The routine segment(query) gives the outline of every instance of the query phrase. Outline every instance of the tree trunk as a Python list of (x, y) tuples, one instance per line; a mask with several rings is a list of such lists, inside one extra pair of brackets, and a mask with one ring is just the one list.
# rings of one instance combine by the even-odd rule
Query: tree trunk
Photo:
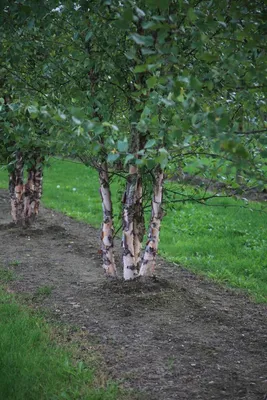
[(123, 275), (125, 280), (134, 279), (138, 274), (136, 261), (135, 254), (134, 237), (133, 233), (134, 229), (134, 225), (133, 221), (134, 217), (134, 209), (136, 186), (138, 177), (137, 168), (138, 167), (130, 165), (129, 170), (129, 174), (127, 179), (127, 183), (126, 190), (124, 196), (123, 223), (123, 237), (122, 241), (123, 249), (123, 260), (124, 270)]
[(113, 235), (114, 237), (113, 220), (112, 203), (109, 183), (109, 179), (107, 169), (107, 164), (102, 162), (101, 168), (99, 172), (100, 188), (100, 192), (102, 200), (103, 218), (101, 240), (101, 246), (103, 261), (103, 265), (106, 275), (112, 277), (116, 277), (117, 275), (114, 256), (114, 242)]
[[(43, 191), (43, 170), (42, 166), (38, 166), (34, 171), (34, 188), (33, 199), (34, 203), (33, 212), (35, 218), (39, 213), (40, 203)], [(41, 160), (37, 160), (37, 162), (41, 162)]]
[(159, 243), (159, 238), (161, 222), (163, 215), (162, 205), (163, 195), (163, 180), (164, 176), (163, 172), (160, 168), (156, 173), (155, 181), (153, 191), (152, 206), (150, 226), (149, 230), (148, 239), (145, 250), (139, 275), (142, 276), (153, 276), (155, 269), (156, 257), (158, 249)]
[(42, 194), (42, 184), (43, 174), (41, 166), (37, 167), (37, 165), (40, 160), (37, 159), (35, 165), (28, 169), (28, 178), (25, 187), (24, 211), (25, 223), (31, 223), (39, 213), (40, 201)]
[(236, 166), (236, 171), (235, 180), (237, 184), (241, 186), (243, 183), (242, 169), (241, 169), (237, 167)]
[(142, 181), (142, 177), (138, 174), (137, 178), (135, 196), (134, 206), (133, 225), (133, 233), (134, 247), (134, 251), (135, 263), (137, 267), (137, 270), (139, 273), (141, 261), (141, 256), (142, 244), (145, 231), (145, 225), (143, 208), (142, 201), (143, 192)]
[(24, 191), (25, 193), (23, 182), (23, 158), (21, 152), (17, 151), (16, 154), (16, 158), (15, 169), (11, 173), (9, 177), (9, 189), (11, 205), (11, 213), (13, 221), (17, 224), (24, 224)]
[(24, 208), (24, 215), (25, 221), (30, 221), (32, 214), (32, 207), (34, 200), (33, 201), (34, 193), (34, 171), (32, 168), (28, 170), (28, 176), (27, 181), (25, 185), (25, 189)]
[(129, 174), (127, 180), (127, 184), (123, 202), (124, 202), (123, 217), (123, 240), (122, 238), (123, 251), (124, 279), (127, 280), (133, 279), (138, 276), (139, 269), (141, 248), (144, 232), (144, 220), (142, 204), (142, 182), (138, 172), (138, 168), (136, 166), (130, 165), (129, 170)]

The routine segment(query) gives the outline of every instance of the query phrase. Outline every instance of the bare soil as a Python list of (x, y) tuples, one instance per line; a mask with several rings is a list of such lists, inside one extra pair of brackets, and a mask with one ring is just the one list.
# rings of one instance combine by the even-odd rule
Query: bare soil
[(42, 208), (38, 221), (31, 228), (18, 228), (10, 224), (8, 196), (3, 189), (0, 193), (0, 265), (15, 271), (17, 278), (9, 287), (19, 293), (35, 293), (44, 286), (52, 287), (51, 294), (42, 298), (42, 306), (61, 321), (79, 327), (88, 334), (88, 340), (96, 339), (110, 377), (123, 382), (124, 387), (145, 393), (144, 397), (150, 400), (194, 400), (198, 399), (205, 400), (264, 400), (267, 392), (267, 330), (266, 305), (253, 304), (243, 293), (224, 288), (161, 259), (158, 264), (158, 278), (142, 281), (124, 282), (120, 280), (107, 281), (102, 272), (98, 238), (99, 232), (85, 223), (81, 223), (52, 210)]

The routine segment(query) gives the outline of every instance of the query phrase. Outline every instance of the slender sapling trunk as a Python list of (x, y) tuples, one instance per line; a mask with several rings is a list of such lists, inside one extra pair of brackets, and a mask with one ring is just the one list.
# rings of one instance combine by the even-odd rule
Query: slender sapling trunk
[(138, 169), (136, 166), (130, 165), (129, 170), (129, 174), (127, 180), (126, 190), (124, 195), (123, 222), (123, 237), (122, 241), (123, 251), (123, 260), (124, 270), (123, 275), (125, 280), (134, 279), (138, 274), (137, 266), (137, 262), (135, 254), (134, 231), (134, 215), (135, 207), (136, 192), (138, 177)]
[(105, 161), (101, 166), (99, 173), (100, 187), (100, 193), (102, 201), (103, 217), (102, 229), (101, 240), (101, 246), (103, 261), (103, 265), (106, 275), (112, 277), (116, 277), (117, 275), (114, 256), (114, 237), (113, 219), (112, 204), (108, 173), (107, 164)]
[(37, 158), (35, 165), (28, 169), (28, 177), (25, 186), (24, 212), (25, 223), (29, 223), (35, 219), (39, 212), (40, 201), (42, 194), (42, 189), (43, 171), (41, 166), (37, 166), (39, 161)]
[(26, 221), (31, 219), (32, 214), (32, 210), (34, 191), (34, 172), (33, 168), (30, 168), (28, 171), (28, 175), (26, 184), (25, 185), (25, 189), (24, 208), (24, 217)]
[(135, 192), (134, 206), (133, 225), (133, 231), (134, 251), (135, 265), (137, 266), (137, 270), (139, 273), (141, 261), (141, 255), (142, 245), (145, 229), (144, 215), (142, 201), (143, 194), (142, 179), (138, 172)]
[[(133, 279), (138, 276), (141, 260), (140, 254), (141, 254), (142, 245), (145, 229), (144, 215), (142, 202), (143, 196), (142, 179), (139, 172), (138, 167), (134, 165), (130, 165), (127, 180), (126, 189), (123, 201), (124, 205), (123, 210), (123, 236), (122, 240), (123, 250), (124, 279), (127, 280)], [(134, 124), (131, 129), (131, 140), (130, 149), (132, 153), (137, 153), (144, 144), (141, 135)], [(134, 116), (133, 120), (138, 121), (140, 117), (140, 110), (137, 115)]]
[(142, 263), (139, 274), (141, 276), (153, 276), (155, 269), (156, 257), (158, 249), (159, 243), (159, 239), (161, 222), (163, 215), (162, 205), (163, 195), (163, 181), (164, 175), (162, 170), (158, 169), (156, 172), (155, 181), (153, 191), (152, 203), (151, 218), (149, 230), (148, 239), (144, 253)]
[(17, 224), (24, 224), (24, 194), (25, 192), (23, 182), (23, 158), (21, 152), (17, 151), (16, 154), (16, 158), (15, 169), (10, 173), (9, 180), (9, 189), (11, 205), (11, 213), (13, 221)]
[(39, 166), (35, 169), (34, 174), (34, 188), (33, 199), (34, 203), (33, 212), (34, 216), (37, 216), (39, 214), (40, 202), (42, 196), (43, 190), (43, 170), (42, 166)]

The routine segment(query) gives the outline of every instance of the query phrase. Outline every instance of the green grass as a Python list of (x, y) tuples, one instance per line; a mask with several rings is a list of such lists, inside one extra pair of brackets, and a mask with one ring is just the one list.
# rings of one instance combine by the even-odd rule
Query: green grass
[(48, 286), (44, 285), (44, 286), (39, 287), (36, 292), (37, 295), (44, 296), (49, 296), (52, 292), (53, 288), (52, 286)]
[(20, 261), (16, 260), (9, 262), (9, 265), (12, 266), (16, 266), (20, 265)]
[(0, 267), (0, 283), (4, 284), (7, 283), (16, 279), (14, 272), (12, 270), (6, 269)]
[(73, 349), (60, 346), (54, 340), (54, 333), (41, 317), (37, 316), (27, 308), (18, 304), (13, 297), (0, 289), (0, 398), (4, 400), (85, 400), (117, 400), (117, 388), (113, 385), (100, 389), (94, 388), (94, 371), (81, 361), (77, 363), (72, 362)]
[[(245, 201), (232, 199), (212, 199), (204, 204), (190, 203), (177, 203), (172, 211), (168, 211), (163, 221), (161, 233), (160, 254), (166, 258), (182, 265), (196, 272), (228, 285), (244, 289), (248, 292), (258, 301), (267, 301), (267, 213), (242, 208)], [(80, 164), (58, 160), (52, 162), (50, 167), (45, 171), (43, 205), (63, 212), (79, 220), (85, 221), (96, 227), (100, 226), (102, 215), (101, 204), (99, 200), (99, 189), (97, 172)], [(117, 197), (121, 187), (115, 181), (112, 188), (113, 195)], [(113, 210), (118, 218), (120, 211), (118, 201)], [(181, 190), (190, 192), (190, 188), (182, 189), (176, 184), (167, 184)], [(250, 208), (260, 210), (261, 206), (253, 203)], [(4, 175), (0, 171), (0, 186), (4, 181)], [(222, 203), (223, 207), (217, 207), (218, 202)]]
[(40, 286), (37, 290), (36, 289), (35, 296), (40, 297), (44, 297), (48, 296), (52, 293), (53, 289), (53, 286), (49, 286), (45, 285), (44, 286)]
[[(243, 208), (245, 203), (240, 200), (215, 198), (203, 204), (189, 203), (176, 205), (174, 210), (170, 211), (163, 221), (161, 241), (161, 254), (170, 260), (183, 265), (196, 272), (234, 287), (245, 289), (258, 301), (267, 301), (267, 214), (261, 211), (261, 206), (255, 203), (250, 203), (251, 208)], [(218, 204), (223, 205), (218, 208)]]
[(5, 168), (5, 167), (1, 166), (3, 167), (0, 166), (0, 188), (7, 188), (8, 186), (8, 177), (7, 172)]
[(97, 172), (80, 164), (68, 161), (51, 161), (51, 167), (46, 171), (46, 175), (44, 181), (44, 191), (43, 202), (46, 206), (60, 211), (79, 220), (85, 221), (98, 228), (101, 221), (102, 212), (99, 192), (98, 177)]

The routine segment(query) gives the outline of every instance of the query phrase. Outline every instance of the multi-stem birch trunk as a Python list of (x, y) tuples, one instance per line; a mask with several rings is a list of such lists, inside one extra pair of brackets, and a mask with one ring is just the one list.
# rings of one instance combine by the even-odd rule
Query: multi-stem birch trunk
[[(139, 176), (138, 173), (138, 169), (135, 165), (130, 165), (129, 170), (129, 174), (127, 180), (126, 190), (124, 195), (123, 222), (123, 237), (122, 241), (123, 249), (123, 260), (124, 270), (123, 275), (125, 280), (134, 279), (138, 274), (138, 259), (140, 252), (140, 248), (139, 239), (135, 240), (134, 230), (138, 231), (137, 230), (137, 221), (135, 221), (135, 217), (137, 194), (138, 180)], [(141, 189), (139, 187), (139, 194)]]
[(25, 193), (23, 182), (23, 158), (21, 152), (17, 150), (16, 155), (16, 161), (14, 170), (10, 173), (9, 180), (9, 189), (11, 205), (11, 214), (13, 221), (17, 224), (24, 224), (24, 191)]
[(32, 168), (28, 169), (28, 174), (27, 181), (25, 185), (25, 189), (24, 208), (24, 217), (26, 221), (29, 221), (31, 219), (32, 213), (32, 208), (34, 200), (33, 201), (34, 193), (34, 170), (35, 169)]
[(34, 203), (33, 212), (34, 216), (37, 216), (39, 214), (40, 202), (42, 196), (43, 190), (43, 170), (42, 166), (39, 166), (35, 169), (34, 174), (34, 192), (33, 199)]
[(162, 170), (158, 169), (156, 172), (155, 181), (153, 191), (152, 203), (151, 218), (149, 230), (148, 239), (144, 253), (142, 263), (139, 274), (141, 276), (153, 276), (155, 269), (156, 257), (158, 249), (159, 243), (159, 239), (161, 222), (163, 215), (162, 205), (163, 193), (163, 181), (164, 175)]
[[(134, 165), (130, 165), (127, 179), (127, 183), (123, 201), (124, 204), (123, 209), (123, 236), (122, 240), (123, 250), (123, 261), (124, 271), (123, 275), (125, 280), (133, 279), (138, 276), (141, 260), (140, 254), (141, 254), (142, 245), (145, 229), (144, 215), (142, 202), (143, 198), (142, 178), (138, 167)], [(131, 137), (130, 152), (137, 154), (139, 150), (143, 148), (145, 141), (141, 135), (134, 124), (131, 129)], [(140, 117), (140, 111), (138, 111), (137, 115), (133, 114), (133, 120), (138, 121)], [(130, 103), (130, 107), (134, 107), (132, 103)]]
[[(101, 234), (101, 246), (103, 263), (103, 267), (107, 276), (112, 277), (116, 277), (117, 275), (114, 254), (114, 239), (113, 216), (112, 202), (109, 181), (108, 171), (108, 167), (106, 162), (102, 162), (99, 170), (100, 192), (102, 202), (103, 218)], [(91, 94), (94, 99), (99, 79), (98, 71), (97, 73), (94, 68), (91, 68), (88, 74), (90, 80)], [(98, 119), (99, 121), (103, 121), (103, 117), (98, 109), (99, 105), (94, 102), (93, 105), (93, 117)], [(87, 48), (89, 55), (90, 53), (90, 47)]]
[(137, 267), (137, 271), (139, 272), (141, 261), (141, 255), (142, 245), (145, 229), (143, 206), (142, 202), (143, 194), (142, 178), (139, 174), (139, 171), (137, 171), (137, 179), (135, 191), (134, 207), (133, 226), (134, 253), (135, 263)]
[(112, 204), (110, 187), (108, 174), (107, 163), (102, 163), (99, 171), (100, 189), (100, 193), (102, 201), (103, 217), (102, 229), (101, 236), (101, 246), (103, 261), (103, 265), (106, 275), (112, 277), (116, 277), (117, 275), (114, 256), (114, 236), (113, 219)]
[(30, 222), (35, 219), (39, 212), (40, 201), (42, 194), (42, 189), (43, 171), (41, 166), (36, 167), (41, 160), (37, 159), (36, 164), (32, 167), (28, 169), (28, 178), (25, 187), (24, 211), (25, 222)]

